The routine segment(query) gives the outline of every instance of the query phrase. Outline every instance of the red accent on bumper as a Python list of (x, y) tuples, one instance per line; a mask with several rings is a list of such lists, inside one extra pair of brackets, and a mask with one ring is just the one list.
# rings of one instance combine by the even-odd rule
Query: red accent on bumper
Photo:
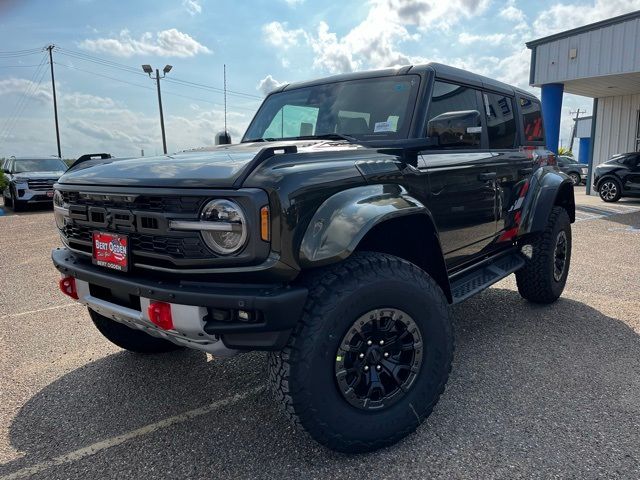
[(151, 302), (148, 308), (148, 315), (152, 323), (164, 330), (171, 330), (174, 328), (172, 319), (171, 310), (171, 306), (169, 303), (161, 302)]
[(74, 277), (65, 277), (59, 280), (59, 287), (61, 292), (66, 295), (78, 301), (78, 296), (75, 279)]

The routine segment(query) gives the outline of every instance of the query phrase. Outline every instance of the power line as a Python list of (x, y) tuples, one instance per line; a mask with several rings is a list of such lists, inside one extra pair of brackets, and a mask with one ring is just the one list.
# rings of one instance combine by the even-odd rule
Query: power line
[[(152, 87), (132, 82), (115, 77), (87, 70), (71, 65), (64, 64), (59, 62), (54, 62), (54, 64), (60, 66), (104, 78), (125, 84), (149, 90), (155, 90)], [(175, 96), (212, 104), (217, 106), (222, 107), (222, 104), (209, 100), (197, 97), (190, 96), (171, 91), (165, 89), (163, 93)], [(250, 111), (255, 112), (258, 108), (250, 108), (238, 106), (230, 106), (230, 108)]]
[(40, 65), (38, 64), (33, 64), (31, 65), (0, 65), (0, 68), (24, 68), (37, 67)]
[[(47, 70), (43, 67), (47, 64), (46, 59), (46, 54), (43, 54), (40, 64), (32, 76), (27, 87), (18, 100), (12, 112), (8, 117), (0, 131), (0, 138), (5, 139), (11, 134), (18, 120), (22, 114), (29, 100), (39, 87)], [(36, 78), (38, 79), (36, 83)]]
[(33, 73), (31, 77), (28, 81), (28, 85), (19, 98), (4, 123), (2, 129), (0, 129), (0, 138), (5, 138), (9, 134), (11, 129), (10, 126), (19, 115), (19, 113), (22, 109), (22, 105), (31, 94), (36, 79), (40, 73), (46, 60), (46, 55), (43, 54), (38, 67)]
[[(124, 71), (138, 75), (145, 75), (136, 68), (127, 65), (77, 51), (64, 48), (58, 48), (60, 54), (80, 60), (91, 62), (99, 65)], [(224, 95), (224, 89), (200, 83), (173, 77), (165, 79), (172, 83), (179, 84), (193, 88), (208, 90)], [(237, 97), (262, 100), (260, 96), (248, 93), (231, 90), (227, 90), (227, 93)]]

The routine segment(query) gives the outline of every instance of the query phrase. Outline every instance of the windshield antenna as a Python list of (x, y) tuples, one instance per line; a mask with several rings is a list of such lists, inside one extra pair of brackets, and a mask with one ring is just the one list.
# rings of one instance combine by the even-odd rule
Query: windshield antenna
[(223, 77), (224, 99), (224, 130), (226, 136), (227, 134), (227, 94), (226, 73), (226, 64), (223, 64)]

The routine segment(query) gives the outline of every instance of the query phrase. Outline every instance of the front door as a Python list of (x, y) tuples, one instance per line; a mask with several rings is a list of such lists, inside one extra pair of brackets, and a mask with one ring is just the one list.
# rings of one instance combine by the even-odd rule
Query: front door
[(448, 268), (453, 268), (483, 251), (495, 239), (497, 224), (496, 188), (497, 174), (494, 155), (486, 148), (486, 134), (482, 134), (486, 124), (481, 93), (477, 88), (452, 82), (435, 80), (428, 111), (425, 136), (433, 138), (437, 146), (421, 155), (421, 169), (427, 171), (430, 191), (429, 206), (440, 234), (440, 239)]
[(439, 232), (444, 255), (448, 267), (454, 267), (482, 251), (492, 242), (496, 234), (496, 175), (493, 156), (489, 153), (476, 152), (454, 153), (429, 153), (422, 158), (428, 175), (430, 187), (429, 205)]

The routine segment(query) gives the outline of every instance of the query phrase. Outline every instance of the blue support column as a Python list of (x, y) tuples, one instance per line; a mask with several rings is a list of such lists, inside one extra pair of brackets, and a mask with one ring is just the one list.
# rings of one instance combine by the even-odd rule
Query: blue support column
[(583, 164), (588, 165), (589, 161), (589, 156), (590, 146), (591, 140), (589, 136), (585, 138), (579, 138), (579, 155), (578, 159), (579, 163)]
[(542, 85), (542, 112), (546, 137), (547, 148), (557, 154), (558, 150), (560, 127), (561, 113), (564, 85), (554, 83)]

